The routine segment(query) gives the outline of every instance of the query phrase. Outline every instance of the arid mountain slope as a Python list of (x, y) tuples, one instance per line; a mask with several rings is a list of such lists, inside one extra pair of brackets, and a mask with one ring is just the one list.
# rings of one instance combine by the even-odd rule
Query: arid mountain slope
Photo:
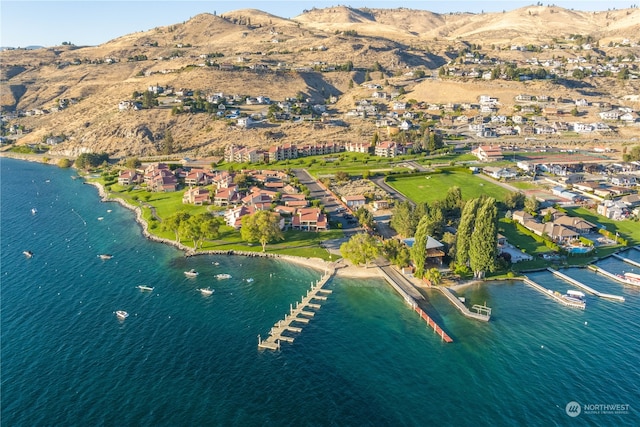
[[(229, 95), (266, 96), (276, 101), (301, 96), (315, 103), (325, 103), (332, 94), (338, 101), (327, 106), (329, 116), (341, 120), (357, 100), (370, 96), (372, 91), (358, 86), (369, 78), (387, 91), (402, 87), (408, 92), (402, 98), (428, 102), (475, 102), (480, 94), (492, 92), (504, 98), (505, 105), (519, 92), (559, 93), (569, 97), (592, 96), (610, 100), (629, 94), (638, 94), (637, 81), (589, 80), (573, 87), (567, 84), (476, 81), (469, 83), (454, 79), (417, 81), (403, 76), (414, 69), (433, 77), (444, 64), (458, 64), (460, 50), (473, 46), (478, 53), (499, 61), (512, 61), (526, 66), (533, 57), (575, 58), (587, 54), (601, 58), (637, 55), (637, 48), (618, 46), (624, 39), (637, 43), (640, 32), (640, 9), (588, 12), (543, 6), (526, 7), (502, 13), (472, 14), (443, 14), (407, 9), (355, 9), (342, 6), (308, 11), (290, 20), (250, 8), (219, 15), (207, 12), (180, 23), (125, 35), (98, 46), (59, 46), (34, 50), (9, 50), (0, 52), (0, 107), (7, 112), (31, 112), (30, 116), (15, 118), (12, 123), (29, 131), (19, 139), (20, 143), (38, 143), (48, 135), (61, 135), (67, 139), (55, 149), (70, 156), (85, 151), (106, 151), (115, 155), (151, 155), (159, 153), (168, 129), (180, 150), (206, 153), (232, 142), (262, 146), (276, 142), (303, 142), (318, 139), (346, 140), (369, 137), (376, 129), (361, 121), (348, 121), (337, 127), (318, 123), (264, 124), (254, 129), (240, 131), (232, 120), (218, 119), (208, 113), (172, 115), (171, 106), (149, 110), (119, 112), (118, 104), (153, 86), (189, 89), (203, 96), (221, 92)], [(533, 52), (510, 50), (512, 45), (557, 45), (552, 49)], [(571, 34), (599, 46), (599, 51), (583, 51)], [(268, 106), (242, 107), (242, 114), (267, 113)], [(57, 112), (61, 98), (75, 101)]]

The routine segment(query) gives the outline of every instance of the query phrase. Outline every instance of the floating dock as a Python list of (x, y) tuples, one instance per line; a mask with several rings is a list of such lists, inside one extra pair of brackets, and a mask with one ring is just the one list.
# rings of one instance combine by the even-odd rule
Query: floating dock
[(621, 256), (617, 254), (612, 254), (612, 256), (620, 260), (632, 265), (637, 266), (635, 267), (640, 267), (640, 262), (635, 261)]
[(602, 293), (574, 279), (560, 272), (549, 267), (546, 269), (556, 276), (561, 278), (566, 281), (580, 288), (589, 293), (597, 296), (601, 298), (609, 299), (624, 302), (625, 298), (621, 296), (604, 293)]
[(554, 292), (553, 290), (545, 288), (525, 276), (524, 281), (527, 284), (531, 286), (535, 289), (538, 290), (547, 296), (562, 304), (566, 306), (572, 307), (574, 308), (585, 309), (586, 303), (578, 303), (566, 300), (558, 292)]
[(306, 295), (302, 297), (301, 301), (297, 302), (295, 306), (290, 305), (290, 312), (285, 316), (283, 320), (278, 321), (271, 329), (268, 337), (264, 340), (258, 335), (258, 349), (280, 350), (281, 341), (293, 343), (294, 337), (285, 334), (285, 332), (300, 333), (303, 328), (296, 326), (292, 326), (293, 322), (304, 324), (309, 323), (310, 320), (316, 313), (307, 309), (311, 308), (316, 310), (320, 308), (318, 301), (326, 301), (327, 295), (332, 293), (332, 290), (323, 289), (323, 287), (335, 273), (335, 265), (331, 264), (329, 269), (321, 279), (311, 286)]
[(589, 265), (588, 268), (595, 272), (603, 275), (611, 279), (621, 283), (633, 286), (640, 287), (640, 283), (636, 283), (629, 280), (619, 275), (614, 274), (605, 270), (594, 265)]
[(473, 312), (468, 309), (465, 304), (464, 304), (447, 288), (439, 286), (435, 288), (442, 292), (447, 299), (466, 317), (471, 318), (478, 320), (485, 321), (489, 321), (491, 316), (491, 308), (485, 306), (475, 305), (471, 307), (477, 311)]

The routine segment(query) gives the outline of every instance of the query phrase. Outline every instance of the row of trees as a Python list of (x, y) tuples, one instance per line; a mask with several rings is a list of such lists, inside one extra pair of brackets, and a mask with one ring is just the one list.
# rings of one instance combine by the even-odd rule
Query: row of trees
[[(180, 210), (162, 221), (162, 230), (173, 232), (177, 242), (184, 240), (192, 240), (194, 249), (200, 249), (205, 240), (214, 240), (220, 237), (220, 230), (225, 221), (209, 212), (205, 212), (193, 215)], [(260, 242), (264, 253), (267, 243), (277, 240), (283, 240), (284, 236), (279, 226), (279, 221), (276, 215), (268, 211), (259, 211), (251, 215), (242, 217), (241, 238), (249, 243)]]
[(194, 249), (202, 248), (203, 241), (217, 239), (220, 234), (220, 228), (223, 223), (222, 219), (208, 212), (192, 215), (183, 211), (179, 211), (165, 219), (162, 223), (162, 229), (165, 231), (170, 231), (175, 233), (175, 240), (179, 242), (184, 239), (193, 240)]

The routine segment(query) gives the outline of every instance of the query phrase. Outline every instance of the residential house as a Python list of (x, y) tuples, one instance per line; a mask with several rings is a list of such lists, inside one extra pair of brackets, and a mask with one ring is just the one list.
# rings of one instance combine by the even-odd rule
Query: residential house
[(234, 186), (219, 188), (216, 191), (214, 195), (213, 200), (214, 205), (219, 206), (227, 206), (238, 203), (240, 199), (237, 190), (237, 186)]
[[(445, 255), (443, 250), (444, 246), (443, 244), (432, 237), (427, 235), (427, 240), (426, 247), (427, 251), (425, 263), (434, 263), (442, 266), (443, 259)], [(415, 243), (415, 238), (408, 238), (402, 240), (410, 249)]]
[(183, 198), (183, 204), (192, 204), (200, 206), (206, 204), (210, 204), (210, 194), (209, 190), (199, 187), (192, 187), (185, 191)]
[(241, 228), (241, 223), (242, 217), (255, 213), (256, 209), (251, 206), (246, 206), (242, 205), (232, 209), (225, 211), (224, 217), (226, 224), (237, 229)]
[(395, 157), (398, 153), (398, 148), (397, 144), (393, 141), (384, 141), (379, 143), (375, 147), (375, 155), (381, 157)]
[(511, 179), (517, 177), (517, 172), (514, 171), (508, 168), (494, 167), (484, 167), (483, 170), (484, 173), (496, 179)]
[(371, 143), (359, 142), (349, 142), (344, 145), (346, 151), (351, 152), (368, 153), (372, 145)]
[(610, 219), (617, 220), (622, 220), (628, 218), (629, 212), (627, 205), (621, 201), (604, 200), (603, 203), (597, 206), (597, 213)]
[(365, 205), (366, 203), (366, 198), (362, 195), (353, 195), (351, 196), (344, 196), (342, 197), (342, 201), (346, 204), (348, 208), (355, 211), (356, 210), (360, 207)]
[(298, 209), (292, 218), (291, 223), (292, 228), (295, 229), (311, 231), (325, 231), (328, 227), (328, 222), (325, 216), (318, 207), (306, 208)]
[(472, 154), (479, 158), (480, 161), (489, 162), (493, 161), (502, 160), (503, 156), (501, 148), (497, 146), (480, 146), (473, 150), (472, 149)]
[(120, 172), (118, 179), (118, 184), (123, 186), (127, 186), (141, 183), (143, 180), (142, 176), (133, 170), (126, 170)]
[(203, 169), (192, 169), (186, 174), (185, 178), (185, 184), (191, 186), (200, 186), (207, 185), (211, 184), (213, 176), (207, 171)]
[(592, 232), (597, 229), (596, 225), (579, 217), (574, 217), (567, 215), (560, 215), (555, 218), (553, 222), (560, 225), (568, 228), (580, 234), (587, 234)]

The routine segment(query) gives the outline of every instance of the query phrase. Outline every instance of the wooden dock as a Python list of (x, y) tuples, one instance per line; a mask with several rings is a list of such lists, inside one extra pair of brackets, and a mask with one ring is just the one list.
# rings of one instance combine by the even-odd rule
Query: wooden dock
[(597, 296), (602, 298), (614, 300), (624, 302), (625, 298), (621, 296), (610, 294), (600, 292), (572, 278), (560, 272), (549, 267), (546, 269), (556, 276), (561, 278), (566, 281), (584, 290), (589, 293)]
[(412, 295), (407, 291), (412, 289), (412, 293), (417, 293), (420, 299), (424, 299), (424, 297), (398, 272), (388, 265), (387, 267), (378, 267), (382, 273), (385, 279), (404, 299), (411, 308), (419, 314), (421, 318), (427, 322), (427, 325), (433, 328), (434, 332), (440, 336), (442, 340), (448, 343), (452, 343), (453, 339), (422, 310)]
[(281, 341), (293, 343), (294, 337), (285, 334), (286, 332), (293, 333), (300, 333), (303, 329), (298, 326), (293, 326), (292, 323), (305, 324), (309, 323), (310, 319), (315, 315), (315, 311), (309, 311), (309, 309), (318, 309), (322, 306), (317, 302), (327, 300), (327, 295), (333, 292), (327, 289), (323, 289), (323, 287), (335, 273), (335, 265), (331, 264), (328, 270), (321, 279), (311, 286), (306, 295), (301, 298), (301, 301), (295, 303), (295, 307), (291, 304), (289, 313), (285, 315), (284, 319), (278, 321), (271, 329), (267, 338), (263, 340), (258, 334), (258, 349), (280, 350)]
[(572, 307), (574, 308), (585, 309), (586, 304), (569, 301), (563, 298), (558, 292), (554, 292), (553, 290), (547, 289), (525, 276), (524, 282), (532, 287), (558, 302), (566, 306)]
[(590, 265), (587, 267), (597, 273), (601, 274), (615, 281), (625, 284), (633, 286), (640, 287), (640, 284), (631, 281), (625, 278), (607, 271), (594, 265)]
[(617, 254), (612, 254), (612, 256), (620, 260), (632, 265), (637, 266), (635, 267), (640, 267), (640, 262), (635, 261), (621, 256)]
[(427, 322), (427, 325), (433, 328), (434, 332), (440, 336), (442, 340), (448, 343), (452, 343), (453, 339), (449, 337), (449, 335), (441, 329), (439, 325), (434, 321), (419, 307), (415, 305), (414, 309), (420, 316), (423, 319)]
[(491, 308), (484, 306), (477, 305), (473, 305), (472, 308), (477, 311), (475, 312), (470, 311), (462, 301), (457, 297), (447, 288), (440, 286), (434, 287), (442, 292), (447, 298), (465, 317), (472, 318), (478, 320), (485, 321), (489, 321), (491, 316)]

